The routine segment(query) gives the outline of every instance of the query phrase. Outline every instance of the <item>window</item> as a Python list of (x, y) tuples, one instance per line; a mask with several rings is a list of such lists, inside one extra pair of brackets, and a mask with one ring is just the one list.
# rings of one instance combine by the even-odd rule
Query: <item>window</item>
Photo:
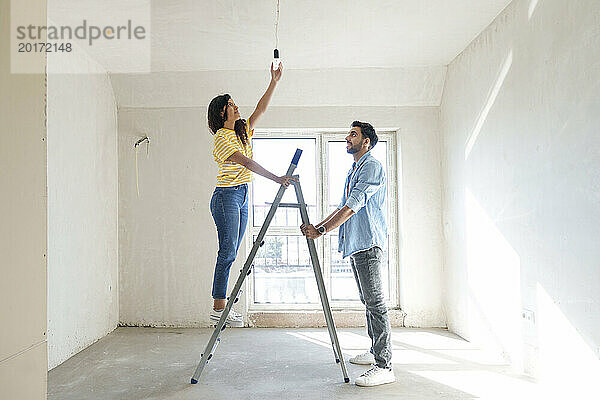
[[(291, 208), (279, 208), (269, 227), (262, 246), (255, 257), (254, 270), (247, 282), (251, 310), (300, 309), (320, 309), (321, 305), (306, 240), (299, 230), (301, 222), (299, 210)], [(353, 162), (353, 157), (346, 152), (345, 141), (346, 132), (279, 132), (256, 132), (253, 140), (254, 159), (270, 171), (283, 175), (286, 171), (296, 148), (301, 148), (303, 153), (295, 173), (299, 175), (311, 223), (317, 223), (332, 212), (340, 202), (347, 173)], [(396, 171), (395, 132), (378, 132), (379, 141), (372, 153), (384, 166), (387, 178), (386, 218), (388, 223), (388, 246), (385, 254), (384, 279), (384, 288), (389, 307), (397, 306), (396, 268), (398, 261), (396, 254), (396, 202), (388, 200), (396, 198)], [(348, 258), (344, 260), (338, 250), (337, 229), (316, 240), (317, 249), (331, 305), (336, 308), (355, 308), (360, 306), (358, 291)], [(247, 241), (249, 250), (257, 236), (279, 187), (275, 183), (257, 176), (251, 187), (249, 234), (253, 239)], [(295, 192), (290, 186), (283, 197), (282, 202), (297, 203)]]

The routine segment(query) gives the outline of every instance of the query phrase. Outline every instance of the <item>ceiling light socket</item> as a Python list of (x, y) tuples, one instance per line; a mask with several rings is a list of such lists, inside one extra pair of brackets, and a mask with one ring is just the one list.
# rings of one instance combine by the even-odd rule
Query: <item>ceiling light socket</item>
[(279, 51), (276, 47), (276, 49), (274, 49), (273, 70), (277, 70), (279, 67), (281, 61), (279, 57)]

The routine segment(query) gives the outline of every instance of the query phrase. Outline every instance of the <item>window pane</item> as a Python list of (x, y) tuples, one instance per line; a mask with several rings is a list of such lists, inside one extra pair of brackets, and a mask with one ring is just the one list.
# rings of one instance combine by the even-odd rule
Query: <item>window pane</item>
[[(280, 177), (286, 173), (296, 149), (299, 148), (303, 150), (298, 166), (294, 174), (300, 175), (301, 186), (311, 222), (316, 221), (317, 215), (316, 199), (317, 187), (315, 158), (316, 146), (316, 140), (311, 138), (305, 139), (281, 139), (258, 138), (253, 139), (254, 159), (262, 166)], [(255, 179), (253, 183), (253, 197), (252, 201), (253, 223), (255, 227), (262, 225), (270, 208), (273, 201), (279, 188), (277, 184), (255, 174)], [(278, 208), (270, 226), (301, 226), (301, 221), (298, 209), (286, 208)], [(294, 187), (290, 185), (283, 196), (282, 202), (297, 203)]]
[(303, 235), (297, 236), (265, 236), (264, 245), (260, 247), (254, 262), (254, 271), (252, 275), (254, 280), (254, 303), (285, 303), (298, 304), (319, 302), (319, 295), (306, 241)]
[[(331, 299), (335, 301), (347, 301), (360, 300), (356, 281), (351, 267), (349, 258), (343, 259), (341, 253), (337, 251), (338, 247), (338, 235), (328, 235), (330, 241), (331, 277), (331, 283), (330, 287)], [(386, 301), (390, 300), (389, 289), (389, 258), (387, 248), (383, 256), (383, 263), (381, 271), (384, 294)]]
[[(275, 235), (271, 230), (265, 238), (265, 244), (260, 248), (254, 261), (253, 286), (254, 290), (252, 294), (254, 304), (305, 304), (314, 307), (321, 304), (305, 238), (296, 229), (301, 223), (298, 209), (279, 208), (270, 226), (287, 227), (278, 231), (285, 233)], [(300, 175), (304, 194), (312, 224), (319, 221), (322, 207), (330, 212), (335, 210), (341, 199), (347, 174), (353, 163), (353, 156), (347, 153), (344, 140), (322, 141), (323, 148), (317, 149), (317, 140), (313, 138), (257, 138), (253, 140), (255, 160), (267, 169), (278, 175), (284, 175), (297, 147), (304, 150), (295, 174)], [(348, 257), (345, 261), (337, 251), (338, 246), (337, 229), (325, 238), (330, 248), (330, 256), (320, 260), (327, 279), (325, 283), (332, 301), (344, 301), (359, 302), (358, 290)], [(251, 231), (255, 239), (269, 209), (279, 187), (273, 182), (257, 176), (253, 184), (252, 212), (254, 222)], [(389, 177), (387, 169), (388, 143), (382, 139), (372, 151), (373, 156), (379, 160)], [(390, 295), (389, 278), (389, 257), (386, 249), (381, 273), (385, 298), (388, 302)], [(286, 192), (281, 202), (297, 203), (295, 192), (291, 186)], [(321, 167), (317, 158), (317, 152), (327, 150), (326, 164)], [(321, 168), (328, 172), (328, 186), (319, 180)], [(323, 190), (323, 204), (316, 205), (318, 190)], [(389, 218), (387, 197), (385, 207), (386, 220)], [(321, 249), (317, 251), (320, 257), (324, 255)], [(388, 197), (390, 183), (388, 178)]]

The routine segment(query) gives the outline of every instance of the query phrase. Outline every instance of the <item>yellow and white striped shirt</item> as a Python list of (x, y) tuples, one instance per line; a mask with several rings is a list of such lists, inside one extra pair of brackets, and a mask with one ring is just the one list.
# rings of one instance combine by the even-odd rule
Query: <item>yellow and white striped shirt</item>
[(254, 131), (247, 130), (248, 136), (248, 142), (245, 147), (236, 135), (235, 131), (225, 128), (220, 128), (214, 136), (213, 156), (218, 165), (217, 183), (216, 184), (217, 187), (229, 187), (251, 182), (253, 179), (253, 173), (245, 167), (239, 164), (227, 160), (236, 150), (245, 156), (251, 159), (253, 158), (252, 144), (251, 140)]

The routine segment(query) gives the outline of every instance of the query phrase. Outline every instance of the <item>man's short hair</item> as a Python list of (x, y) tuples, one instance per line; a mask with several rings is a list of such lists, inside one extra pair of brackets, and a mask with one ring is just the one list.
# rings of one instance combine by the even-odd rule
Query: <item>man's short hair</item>
[(370, 145), (369, 150), (373, 148), (377, 143), (378, 141), (378, 137), (372, 125), (366, 122), (357, 121), (353, 121), (352, 125), (350, 126), (355, 127), (359, 127), (364, 138), (369, 138), (370, 140)]

